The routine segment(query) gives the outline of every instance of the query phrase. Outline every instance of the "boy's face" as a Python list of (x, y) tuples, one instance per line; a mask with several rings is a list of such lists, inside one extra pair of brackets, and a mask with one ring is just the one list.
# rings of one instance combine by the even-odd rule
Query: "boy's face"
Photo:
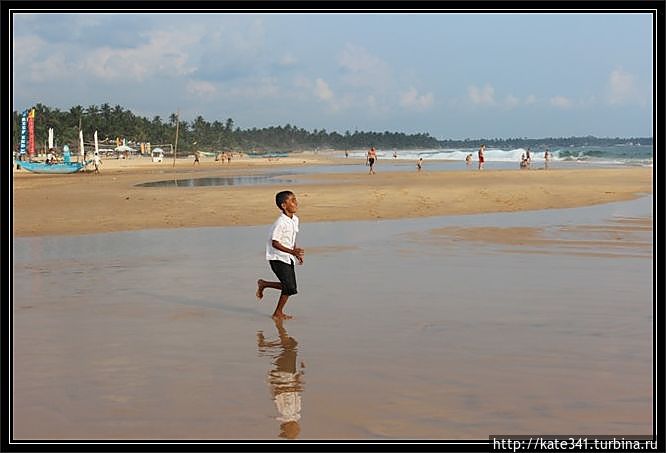
[(287, 199), (282, 203), (282, 206), (285, 212), (290, 213), (292, 214), (297, 212), (298, 208), (298, 202), (295, 195), (291, 194), (293, 195), (289, 195)]

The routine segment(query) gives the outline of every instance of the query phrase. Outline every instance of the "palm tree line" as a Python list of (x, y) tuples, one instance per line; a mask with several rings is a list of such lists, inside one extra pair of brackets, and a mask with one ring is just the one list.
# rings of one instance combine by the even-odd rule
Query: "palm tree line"
[[(376, 147), (411, 149), (436, 147), (439, 142), (428, 134), (408, 134), (385, 131), (381, 133), (357, 131), (344, 133), (328, 132), (324, 129), (310, 131), (291, 125), (244, 129), (236, 127), (232, 118), (210, 122), (200, 115), (190, 122), (179, 120), (179, 154), (195, 150), (215, 152), (229, 150), (235, 150), (258, 154), (279, 151), (313, 150), (326, 148), (339, 149), (358, 149), (372, 145)], [(47, 140), (49, 128), (54, 128), (58, 145), (67, 144), (74, 146), (78, 143), (79, 125), (85, 137), (91, 137), (96, 130), (101, 143), (115, 143), (117, 138), (126, 139), (128, 143), (143, 143), (160, 144), (174, 142), (177, 116), (174, 112), (165, 121), (158, 115), (151, 119), (139, 116), (119, 105), (112, 107), (108, 104), (92, 105), (86, 108), (76, 105), (65, 111), (38, 103), (35, 107), (35, 142), (38, 150), (43, 149)], [(20, 138), (20, 112), (13, 111), (13, 140), (14, 150), (18, 149)]]
[[(608, 138), (586, 137), (553, 137), (534, 139), (524, 137), (451, 140), (438, 140), (427, 133), (407, 134), (400, 132), (346, 131), (342, 133), (320, 129), (309, 131), (290, 124), (260, 128), (243, 129), (236, 127), (232, 118), (210, 122), (199, 115), (192, 122), (178, 121), (179, 135), (178, 153), (188, 153), (195, 150), (212, 152), (227, 151), (242, 151), (252, 154), (306, 150), (329, 149), (343, 150), (362, 149), (372, 146), (382, 149), (427, 149), (450, 148), (474, 148), (483, 145), (505, 149), (530, 146), (576, 146), (591, 145), (606, 146), (630, 142), (642, 145), (652, 145), (652, 137)], [(101, 143), (115, 144), (117, 139), (126, 139), (129, 144), (148, 142), (152, 144), (172, 143), (175, 137), (177, 114), (172, 112), (166, 120), (157, 115), (151, 119), (137, 115), (119, 105), (112, 107), (108, 104), (84, 106), (76, 105), (65, 111), (38, 103), (34, 107), (36, 114), (34, 130), (37, 150), (43, 150), (46, 146), (48, 128), (54, 128), (58, 147), (65, 144), (75, 146), (78, 142), (79, 126), (88, 139), (96, 130)], [(17, 151), (20, 141), (20, 112), (13, 111), (13, 149)]]

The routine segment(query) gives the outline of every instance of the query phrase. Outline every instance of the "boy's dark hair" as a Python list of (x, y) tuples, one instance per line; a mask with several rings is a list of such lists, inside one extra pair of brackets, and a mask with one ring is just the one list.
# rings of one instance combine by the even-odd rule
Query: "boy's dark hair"
[(281, 205), (291, 196), (293, 195), (293, 191), (282, 191), (278, 193), (277, 192), (275, 199), (277, 207), (281, 210), (283, 210)]

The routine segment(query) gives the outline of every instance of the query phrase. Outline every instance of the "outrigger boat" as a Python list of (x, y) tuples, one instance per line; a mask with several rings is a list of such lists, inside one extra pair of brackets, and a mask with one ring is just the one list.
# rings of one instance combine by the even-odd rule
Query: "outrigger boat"
[(61, 174), (74, 173), (79, 171), (85, 167), (84, 163), (77, 162), (63, 163), (48, 164), (41, 162), (19, 161), (15, 161), (15, 163), (24, 169), (34, 173), (40, 173)]
[[(15, 160), (13, 163), (19, 167), (34, 173), (53, 174), (66, 174), (75, 173), (85, 168), (87, 164), (83, 158), (84, 148), (83, 135), (81, 130), (79, 131), (80, 147), (80, 160), (76, 162), (72, 162), (69, 146), (65, 145), (63, 148), (63, 162), (60, 163), (56, 162), (43, 162), (28, 160)], [(34, 138), (32, 133), (26, 138), (26, 131), (22, 129), (22, 149), (27, 138), (29, 148), (34, 146)], [(49, 127), (48, 135), (49, 149), (53, 149), (53, 129)], [(95, 147), (97, 151), (97, 132), (95, 132)], [(34, 123), (34, 108), (30, 118)]]

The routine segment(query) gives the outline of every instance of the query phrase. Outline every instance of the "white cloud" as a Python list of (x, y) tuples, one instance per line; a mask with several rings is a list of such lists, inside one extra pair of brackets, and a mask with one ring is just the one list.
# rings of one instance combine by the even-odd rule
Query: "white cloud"
[(13, 41), (13, 61), (14, 65), (29, 64), (37, 59), (40, 53), (45, 47), (46, 42), (35, 35), (16, 37)]
[(505, 97), (504, 102), (504, 106), (509, 109), (512, 109), (516, 107), (520, 104), (520, 99), (510, 94)]
[(327, 83), (321, 78), (316, 78), (315, 85), (313, 89), (313, 93), (320, 99), (326, 101), (332, 101), (334, 96), (332, 91)]
[(638, 91), (636, 86), (635, 77), (631, 74), (621, 69), (615, 69), (610, 73), (608, 84), (608, 102), (611, 104), (622, 104), (635, 102), (639, 102), (638, 95)]
[(196, 68), (188, 64), (189, 53), (184, 48), (197, 42), (198, 38), (190, 33), (182, 31), (169, 32), (165, 31), (154, 31), (146, 44), (131, 48), (116, 49), (107, 47), (97, 49), (85, 58), (83, 65), (88, 72), (96, 77), (109, 80), (118, 79), (128, 79), (138, 81), (142, 81), (152, 75), (160, 74), (164, 76), (185, 75), (192, 73)]
[(527, 97), (525, 100), (525, 104), (527, 105), (531, 105), (536, 103), (537, 101), (537, 99), (535, 95), (531, 94), (527, 96)]
[(297, 60), (294, 56), (289, 53), (287, 53), (280, 58), (279, 63), (280, 65), (285, 66), (292, 66), (296, 64)]
[(385, 89), (390, 85), (391, 71), (389, 65), (379, 58), (371, 54), (365, 49), (348, 43), (341, 53), (338, 58), (338, 62), (344, 73), (342, 80), (351, 86), (356, 87), (369, 87), (375, 90), (380, 90)]
[(562, 96), (555, 96), (550, 99), (550, 104), (558, 108), (566, 109), (572, 107), (573, 103), (569, 98)]
[(434, 98), (433, 94), (431, 92), (423, 95), (419, 95), (418, 91), (414, 87), (410, 87), (410, 89), (400, 95), (400, 103), (403, 107), (415, 110), (424, 110), (432, 106)]
[(217, 93), (217, 89), (212, 83), (204, 81), (191, 80), (187, 82), (186, 89), (189, 94), (200, 97), (207, 97), (213, 95)]
[(258, 77), (260, 78), (244, 79), (239, 83), (221, 91), (226, 95), (239, 98), (260, 99), (275, 98), (280, 96), (280, 90), (278, 84), (275, 78), (269, 77)]
[(491, 85), (487, 84), (481, 89), (473, 85), (468, 87), (468, 92), (469, 98), (473, 104), (480, 105), (492, 105), (495, 103), (494, 96), (494, 89)]
[(33, 82), (45, 82), (51, 80), (62, 79), (66, 78), (79, 69), (80, 65), (76, 63), (69, 61), (62, 51), (50, 49), (49, 43), (38, 37), (33, 35), (31, 36), (19, 37), (14, 40), (13, 45), (14, 50), (13, 57), (13, 70), (15, 77), (19, 74), (26, 77)]

